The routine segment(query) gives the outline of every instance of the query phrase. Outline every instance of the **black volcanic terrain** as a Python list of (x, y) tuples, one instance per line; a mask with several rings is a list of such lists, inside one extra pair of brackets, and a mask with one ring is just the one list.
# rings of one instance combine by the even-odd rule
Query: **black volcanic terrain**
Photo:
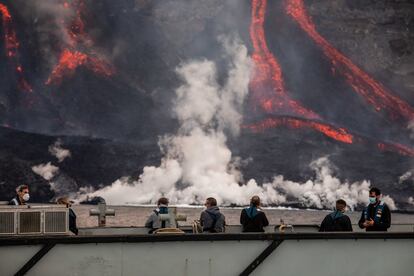
[[(218, 65), (219, 82), (227, 76), (221, 46), (216, 37), (225, 34), (237, 35), (252, 55), (257, 51), (251, 37), (252, 5), (267, 2), (263, 26), (267, 46), (280, 65), (284, 82), (291, 98), (321, 116), (316, 122), (343, 129), (354, 136), (353, 143), (345, 143), (314, 128), (291, 127), (284, 125), (255, 132), (244, 126), (239, 137), (229, 139), (228, 145), (234, 155), (246, 160), (240, 168), (246, 181), (254, 177), (260, 184), (280, 174), (290, 181), (303, 182), (316, 176), (309, 164), (318, 158), (327, 157), (335, 168), (334, 175), (345, 182), (369, 181), (394, 199), (401, 210), (414, 210), (408, 199), (414, 196), (414, 145), (411, 131), (413, 123), (405, 118), (389, 116), (384, 109), (378, 110), (366, 98), (355, 92), (357, 85), (352, 86), (323, 49), (293, 17), (286, 12), (286, 1), (188, 0), (74, 0), (70, 1), (0, 0), (0, 125), (0, 196), (0, 201), (12, 198), (16, 185), (30, 183), (33, 202), (48, 201), (57, 196), (50, 183), (71, 194), (83, 189), (105, 187), (123, 176), (137, 179), (145, 166), (158, 166), (162, 157), (158, 144), (159, 137), (177, 131), (178, 123), (172, 112), (176, 89), (181, 83), (176, 73), (176, 67), (189, 60), (206, 59), (214, 61)], [(414, 106), (414, 3), (409, 0), (392, 1), (308, 0), (303, 2), (320, 36), (390, 92), (409, 106)], [(251, 84), (251, 92), (243, 107), (243, 125), (253, 125), (262, 120), (293, 115), (264, 111), (251, 100), (254, 88)], [(33, 172), (32, 167), (49, 162), (60, 169), (58, 174), (50, 181)], [(61, 163), (49, 153), (49, 147), (59, 140), (72, 154)]]

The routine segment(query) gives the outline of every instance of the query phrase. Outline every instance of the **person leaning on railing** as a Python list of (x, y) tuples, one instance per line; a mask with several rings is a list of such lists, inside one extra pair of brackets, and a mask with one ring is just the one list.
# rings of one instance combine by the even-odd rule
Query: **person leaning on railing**
[(242, 227), (242, 232), (264, 232), (264, 227), (268, 226), (269, 224), (268, 220), (264, 212), (260, 209), (261, 202), (259, 196), (252, 196), (250, 203), (250, 207), (246, 208), (241, 211), (240, 220)]
[(28, 200), (29, 202), (30, 197), (29, 193), (29, 189), (28, 185), (24, 185), (26, 184), (22, 185), (19, 185), (16, 189), (16, 196), (12, 199), (9, 201), (8, 205), (25, 205)]
[(67, 197), (61, 197), (57, 199), (56, 203), (59, 204), (66, 205), (66, 206), (69, 210), (69, 230), (75, 234), (76, 235), (78, 235), (78, 229), (76, 223), (76, 215), (74, 211), (73, 211), (71, 207), (74, 202), (68, 199), (70, 198)]
[(340, 199), (336, 201), (336, 207), (334, 211), (325, 217), (321, 224), (319, 231), (320, 232), (350, 231), (352, 232), (353, 230), (350, 218), (346, 215), (344, 214), (346, 209), (347, 204), (344, 200)]
[(147, 233), (151, 234), (155, 231), (161, 228), (170, 228), (175, 227), (177, 226), (170, 223), (172, 222), (168, 221), (162, 220), (161, 221), (160, 214), (169, 214), (168, 203), (169, 205), (169, 201), (166, 197), (161, 197), (160, 199), (159, 197), (157, 204), (157, 208), (153, 210), (151, 214), (148, 218), (145, 224), (145, 228), (149, 228), (149, 232)]
[(225, 232), (225, 217), (220, 211), (219, 207), (217, 207), (217, 201), (214, 197), (210, 197), (206, 199), (205, 204), (206, 209), (201, 213), (200, 218), (200, 222), (202, 229), (204, 233), (218, 233)]

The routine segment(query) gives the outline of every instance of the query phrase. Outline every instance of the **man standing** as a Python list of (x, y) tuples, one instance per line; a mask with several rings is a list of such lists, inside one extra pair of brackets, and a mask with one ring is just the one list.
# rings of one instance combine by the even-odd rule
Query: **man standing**
[(377, 188), (372, 187), (369, 192), (369, 199), (370, 203), (364, 210), (358, 223), (360, 228), (364, 228), (368, 231), (387, 231), (391, 224), (391, 214), (389, 208), (384, 201), (381, 201), (381, 191)]
[(28, 200), (29, 202), (30, 197), (29, 193), (29, 189), (28, 185), (19, 185), (16, 189), (16, 195), (14, 198), (9, 201), (8, 205), (25, 205)]
[(257, 196), (253, 196), (251, 199), (250, 203), (250, 207), (242, 210), (240, 218), (240, 224), (241, 222), (243, 228), (242, 231), (245, 232), (264, 232), (264, 227), (268, 226), (269, 224), (268, 220), (264, 212), (261, 210), (260, 205), (260, 198)]
[(222, 214), (217, 206), (217, 202), (215, 198), (210, 197), (208, 198), (207, 198), (205, 203), (206, 209), (201, 213), (200, 218), (200, 223), (204, 232), (216, 233), (225, 231), (225, 216)]
[(350, 219), (347, 215), (344, 214), (347, 205), (345, 201), (341, 199), (340, 199), (336, 201), (336, 206), (335, 211), (326, 216), (322, 222), (320, 227), (319, 232), (325, 232), (346, 231), (353, 231), (352, 226)]

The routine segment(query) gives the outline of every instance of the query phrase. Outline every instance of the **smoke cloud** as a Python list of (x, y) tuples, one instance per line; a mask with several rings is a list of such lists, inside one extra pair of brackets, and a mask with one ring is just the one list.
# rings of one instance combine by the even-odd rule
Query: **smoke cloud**
[(51, 164), (51, 162), (46, 163), (48, 164), (40, 164), (32, 167), (32, 171), (37, 174), (41, 176), (46, 180), (50, 181), (59, 171), (59, 168)]
[(51, 154), (57, 158), (59, 163), (63, 162), (66, 158), (71, 157), (71, 152), (67, 149), (62, 148), (62, 142), (59, 138), (54, 144), (49, 146), (49, 150), (50, 154)]
[[(227, 79), (223, 85), (218, 85), (216, 65), (209, 60), (195, 60), (182, 65), (176, 70), (183, 83), (176, 91), (176, 99), (173, 110), (180, 123), (180, 127), (176, 135), (167, 135), (159, 139), (159, 146), (164, 156), (159, 167), (145, 167), (138, 180), (127, 178), (121, 178), (109, 186), (88, 194), (89, 197), (102, 196), (111, 204), (123, 204), (127, 203), (140, 204), (155, 203), (160, 196), (167, 196), (172, 203), (200, 204), (209, 196), (215, 197), (219, 204), (229, 205), (231, 204), (246, 205), (252, 195), (260, 195), (264, 204), (272, 205), (287, 204), (298, 201), (304, 206), (318, 208), (333, 208), (337, 199), (343, 198), (352, 209), (367, 202), (370, 183), (366, 181), (352, 183), (342, 182), (333, 175), (334, 169), (326, 156), (311, 163), (310, 167), (315, 171), (316, 178), (303, 183), (286, 180), (280, 175), (275, 177), (272, 182), (259, 185), (253, 179), (244, 183), (241, 172), (237, 168), (241, 159), (233, 156), (227, 145), (227, 134), (238, 136), (241, 119), (240, 109), (247, 94), (250, 72), (252, 64), (246, 49), (238, 40), (220, 37), (226, 55), (230, 59)], [(386, 197), (391, 209), (395, 208), (392, 198)]]

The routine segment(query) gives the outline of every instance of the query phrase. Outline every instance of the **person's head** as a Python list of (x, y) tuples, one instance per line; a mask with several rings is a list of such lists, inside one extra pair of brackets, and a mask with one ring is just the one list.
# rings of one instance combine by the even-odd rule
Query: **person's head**
[(210, 197), (206, 199), (205, 204), (205, 205), (207, 208), (217, 206), (217, 200), (215, 198), (211, 197)]
[(20, 185), (16, 188), (16, 192), (21, 202), (25, 202), (29, 201), (30, 197), (29, 193), (29, 189), (28, 185), (22, 184), (24, 185)]
[(66, 197), (61, 197), (57, 199), (56, 203), (58, 204), (62, 204), (69, 208), (72, 204), (74, 202), (68, 199), (70, 198)]
[(259, 207), (261, 202), (260, 203), (260, 199), (259, 196), (256, 195), (252, 197), (250, 201), (250, 205), (257, 207)]
[(169, 200), (165, 197), (161, 197), (160, 199), (159, 197), (157, 204), (158, 206), (163, 205), (168, 206), (169, 202)]
[(381, 193), (380, 189), (376, 188), (377, 187), (372, 187), (369, 191), (369, 199), (371, 204), (373, 204), (380, 201), (381, 197)]
[(345, 212), (346, 208), (347, 205), (345, 200), (341, 199), (340, 199), (336, 201), (336, 210), (337, 210), (341, 212)]

